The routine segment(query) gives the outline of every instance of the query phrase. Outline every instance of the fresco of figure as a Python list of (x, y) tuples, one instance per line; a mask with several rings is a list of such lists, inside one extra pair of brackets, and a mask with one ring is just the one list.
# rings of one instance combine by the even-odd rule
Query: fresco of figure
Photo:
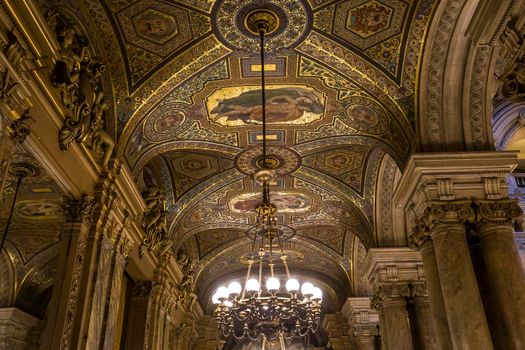
[[(267, 123), (274, 123), (295, 124), (307, 113), (315, 115), (321, 115), (325, 112), (321, 97), (313, 90), (302, 87), (283, 87), (281, 88), (266, 89), (266, 119)], [(217, 104), (210, 112), (215, 120), (223, 118), (227, 121), (239, 121), (245, 124), (260, 124), (262, 121), (261, 89), (245, 91), (237, 95), (229, 98), (219, 99)]]

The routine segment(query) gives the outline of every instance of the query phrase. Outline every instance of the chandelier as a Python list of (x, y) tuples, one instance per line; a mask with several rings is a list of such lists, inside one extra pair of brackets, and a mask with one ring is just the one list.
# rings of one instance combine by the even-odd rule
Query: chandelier
[[(274, 177), (274, 162), (267, 156), (266, 137), (265, 57), (264, 50), (264, 37), (273, 31), (277, 25), (277, 17), (267, 9), (252, 11), (245, 20), (250, 31), (259, 36), (260, 44), (262, 115), (262, 141), (263, 155), (257, 164), (262, 168), (253, 176), (262, 188), (262, 201), (255, 209), (257, 216), (256, 225), (248, 232), (253, 235), (252, 251), (247, 260), (248, 267), (243, 287), (238, 281), (232, 281), (227, 286), (220, 286), (212, 297), (212, 301), (216, 306), (215, 313), (219, 332), (226, 338), (231, 336), (238, 340), (261, 341), (263, 350), (268, 342), (278, 341), (284, 350), (286, 340), (305, 337), (318, 331), (320, 326), (322, 291), (307, 281), (301, 285), (298, 280), (291, 277), (286, 256), (282, 243), (282, 231), (278, 226), (276, 216), (277, 209), (270, 199), (270, 184)], [(287, 279), (284, 292), (275, 273), (276, 262), (282, 263)], [(258, 278), (251, 277), (252, 268), (258, 264)], [(262, 276), (268, 272), (270, 276)], [(256, 254), (256, 245), (259, 249)]]

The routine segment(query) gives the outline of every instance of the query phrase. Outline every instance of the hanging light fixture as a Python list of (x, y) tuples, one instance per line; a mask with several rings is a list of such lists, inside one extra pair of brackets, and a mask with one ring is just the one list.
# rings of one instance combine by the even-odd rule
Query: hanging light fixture
[[(248, 259), (248, 267), (243, 287), (238, 281), (232, 281), (226, 286), (219, 286), (211, 300), (216, 306), (215, 313), (219, 331), (225, 337), (233, 337), (238, 340), (245, 339), (262, 342), (264, 350), (266, 342), (278, 340), (282, 349), (285, 349), (285, 341), (306, 336), (319, 330), (321, 309), (322, 290), (308, 281), (301, 285), (297, 279), (292, 278), (282, 243), (282, 231), (278, 226), (276, 216), (277, 208), (270, 198), (270, 183), (275, 177), (272, 159), (268, 157), (266, 143), (266, 106), (265, 83), (265, 56), (264, 49), (265, 37), (277, 27), (277, 17), (270, 10), (262, 9), (251, 12), (246, 19), (246, 25), (253, 33), (258, 35), (260, 43), (262, 117), (262, 158), (257, 162), (261, 168), (254, 176), (262, 188), (262, 201), (255, 209), (257, 215), (256, 224), (249, 232), (253, 235), (252, 252)], [(281, 260), (287, 279), (283, 289), (275, 271), (275, 262)], [(251, 276), (252, 267), (258, 263), (258, 275), (256, 279)], [(267, 272), (269, 276), (262, 276)]]

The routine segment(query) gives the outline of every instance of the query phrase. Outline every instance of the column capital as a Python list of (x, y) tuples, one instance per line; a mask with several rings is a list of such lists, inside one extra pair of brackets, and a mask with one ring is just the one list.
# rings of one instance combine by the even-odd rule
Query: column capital
[(438, 224), (449, 225), (462, 224), (473, 221), (475, 217), (475, 212), (471, 205), (473, 203), (469, 200), (460, 200), (456, 201), (431, 201), (427, 202), (427, 207), (422, 217), (423, 222), (430, 228), (434, 225)]
[(523, 216), (523, 212), (516, 199), (504, 199), (502, 200), (479, 200), (475, 202), (476, 224), (479, 230), (479, 234), (483, 234), (489, 227), (506, 226), (511, 226), (514, 224), (521, 226)]
[(406, 285), (410, 282), (420, 281), (424, 280), (423, 264), (421, 254), (407, 247), (397, 247), (393, 248), (371, 248), (368, 252), (364, 262), (362, 271), (372, 284), (376, 291), (384, 286), (401, 284)]

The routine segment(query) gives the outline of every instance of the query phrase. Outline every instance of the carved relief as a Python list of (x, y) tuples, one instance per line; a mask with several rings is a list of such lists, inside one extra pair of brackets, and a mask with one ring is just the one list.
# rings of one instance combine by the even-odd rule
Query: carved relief
[(30, 133), (31, 129), (29, 123), (29, 122), (33, 120), (28, 114), (27, 110), (26, 112), (17, 119), (11, 123), (12, 132), (11, 136), (15, 143), (22, 144)]
[[(102, 166), (106, 166), (113, 151), (114, 141), (104, 130), (103, 119), (109, 107), (109, 103), (104, 93), (102, 85), (102, 76), (105, 70), (105, 65), (92, 58), (88, 53), (89, 43), (87, 38), (75, 32), (73, 27), (67, 20), (54, 12), (50, 12), (47, 19), (55, 29), (60, 46), (58, 54), (59, 58), (56, 62), (51, 78), (53, 84), (60, 92), (61, 100), (68, 112), (65, 119), (64, 124), (59, 133), (60, 148), (64, 151), (68, 149), (73, 141), (84, 143), (89, 142), (90, 149), (96, 154), (102, 153), (100, 162)], [(103, 145), (105, 150), (100, 151)]]

